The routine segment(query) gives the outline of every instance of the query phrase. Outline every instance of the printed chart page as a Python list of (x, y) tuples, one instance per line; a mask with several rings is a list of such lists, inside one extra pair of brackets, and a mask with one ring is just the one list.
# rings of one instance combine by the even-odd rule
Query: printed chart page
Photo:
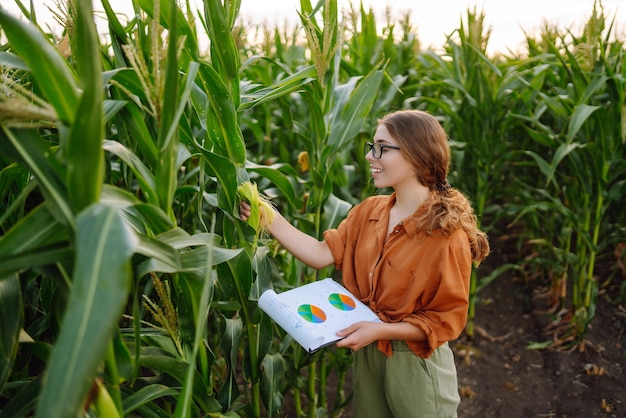
[(265, 291), (258, 300), (259, 307), (298, 342), (307, 352), (313, 352), (342, 338), (337, 336), (336, 332), (360, 321), (380, 321), (377, 315), (342, 286), (330, 278), (322, 280), (298, 287), (278, 294), (272, 290)]

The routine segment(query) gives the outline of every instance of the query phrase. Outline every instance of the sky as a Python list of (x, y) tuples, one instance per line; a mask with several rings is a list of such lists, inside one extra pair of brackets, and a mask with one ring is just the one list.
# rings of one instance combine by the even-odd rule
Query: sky
[[(486, 24), (492, 31), (488, 50), (491, 52), (510, 49), (516, 50), (524, 40), (524, 32), (533, 33), (541, 29), (544, 21), (562, 28), (570, 28), (577, 32), (592, 13), (594, 0), (361, 0), (364, 6), (374, 11), (377, 21), (384, 22), (386, 10), (389, 6), (393, 17), (400, 17), (409, 11), (412, 24), (417, 30), (418, 37), (424, 46), (432, 46), (436, 48), (443, 44), (448, 34), (460, 27), (460, 21), (464, 20), (468, 9), (476, 8), (484, 13)], [(287, 23), (298, 24), (299, 0), (241, 0), (240, 18), (246, 23), (282, 27)], [(622, 38), (626, 37), (626, 0), (601, 0), (607, 17), (616, 19), (616, 33)], [(57, 1), (49, 0), (34, 0), (38, 18), (52, 21), (47, 5), (53, 5)], [(114, 10), (124, 13), (131, 12), (130, 0), (109, 0)], [(19, 11), (12, 0), (2, 0), (2, 6), (18, 15)], [(348, 9), (350, 0), (338, 0), (340, 9)], [(103, 10), (99, 0), (94, 0), (94, 10)], [(360, 4), (358, 0), (353, 0), (353, 4)]]
[[(366, 8), (371, 7), (383, 23), (386, 7), (391, 7), (392, 15), (400, 16), (408, 11), (411, 15), (411, 23), (417, 28), (418, 36), (423, 45), (439, 47), (445, 42), (446, 36), (460, 27), (461, 19), (465, 20), (468, 9), (476, 7), (478, 12), (484, 11), (486, 24), (491, 27), (490, 50), (517, 49), (524, 39), (524, 32), (533, 33), (541, 29), (545, 21), (563, 28), (580, 29), (593, 11), (594, 0), (361, 0)], [(240, 15), (254, 22), (281, 23), (288, 19), (297, 19), (296, 11), (300, 0), (243, 0)], [(626, 37), (626, 0), (603, 0), (602, 4), (608, 18), (616, 18), (620, 35)], [(340, 7), (348, 8), (349, 0), (339, 0)]]

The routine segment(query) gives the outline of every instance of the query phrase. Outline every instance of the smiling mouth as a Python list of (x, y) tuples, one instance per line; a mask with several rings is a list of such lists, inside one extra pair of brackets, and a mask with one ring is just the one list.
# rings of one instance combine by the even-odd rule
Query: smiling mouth
[(383, 172), (383, 170), (381, 169), (376, 169), (372, 168), (371, 171), (373, 174), (377, 174)]

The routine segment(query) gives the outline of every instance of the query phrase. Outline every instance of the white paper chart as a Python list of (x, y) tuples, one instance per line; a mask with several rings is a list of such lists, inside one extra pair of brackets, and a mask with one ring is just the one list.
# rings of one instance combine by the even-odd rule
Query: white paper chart
[(309, 353), (343, 338), (336, 335), (337, 331), (346, 328), (356, 322), (363, 321), (380, 321), (376, 314), (360, 301), (346, 289), (330, 278), (311, 283), (278, 294), (272, 290), (265, 291), (258, 300), (259, 307), (298, 342)]

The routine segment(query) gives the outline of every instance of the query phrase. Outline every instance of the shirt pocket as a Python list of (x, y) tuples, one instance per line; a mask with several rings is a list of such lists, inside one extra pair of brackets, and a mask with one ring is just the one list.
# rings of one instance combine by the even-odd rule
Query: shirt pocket
[(388, 260), (385, 260), (380, 272), (379, 281), (377, 289), (377, 304), (378, 308), (385, 312), (391, 319), (399, 320), (408, 314), (412, 313), (412, 310), (415, 305), (415, 279), (413, 273), (393, 266)]

